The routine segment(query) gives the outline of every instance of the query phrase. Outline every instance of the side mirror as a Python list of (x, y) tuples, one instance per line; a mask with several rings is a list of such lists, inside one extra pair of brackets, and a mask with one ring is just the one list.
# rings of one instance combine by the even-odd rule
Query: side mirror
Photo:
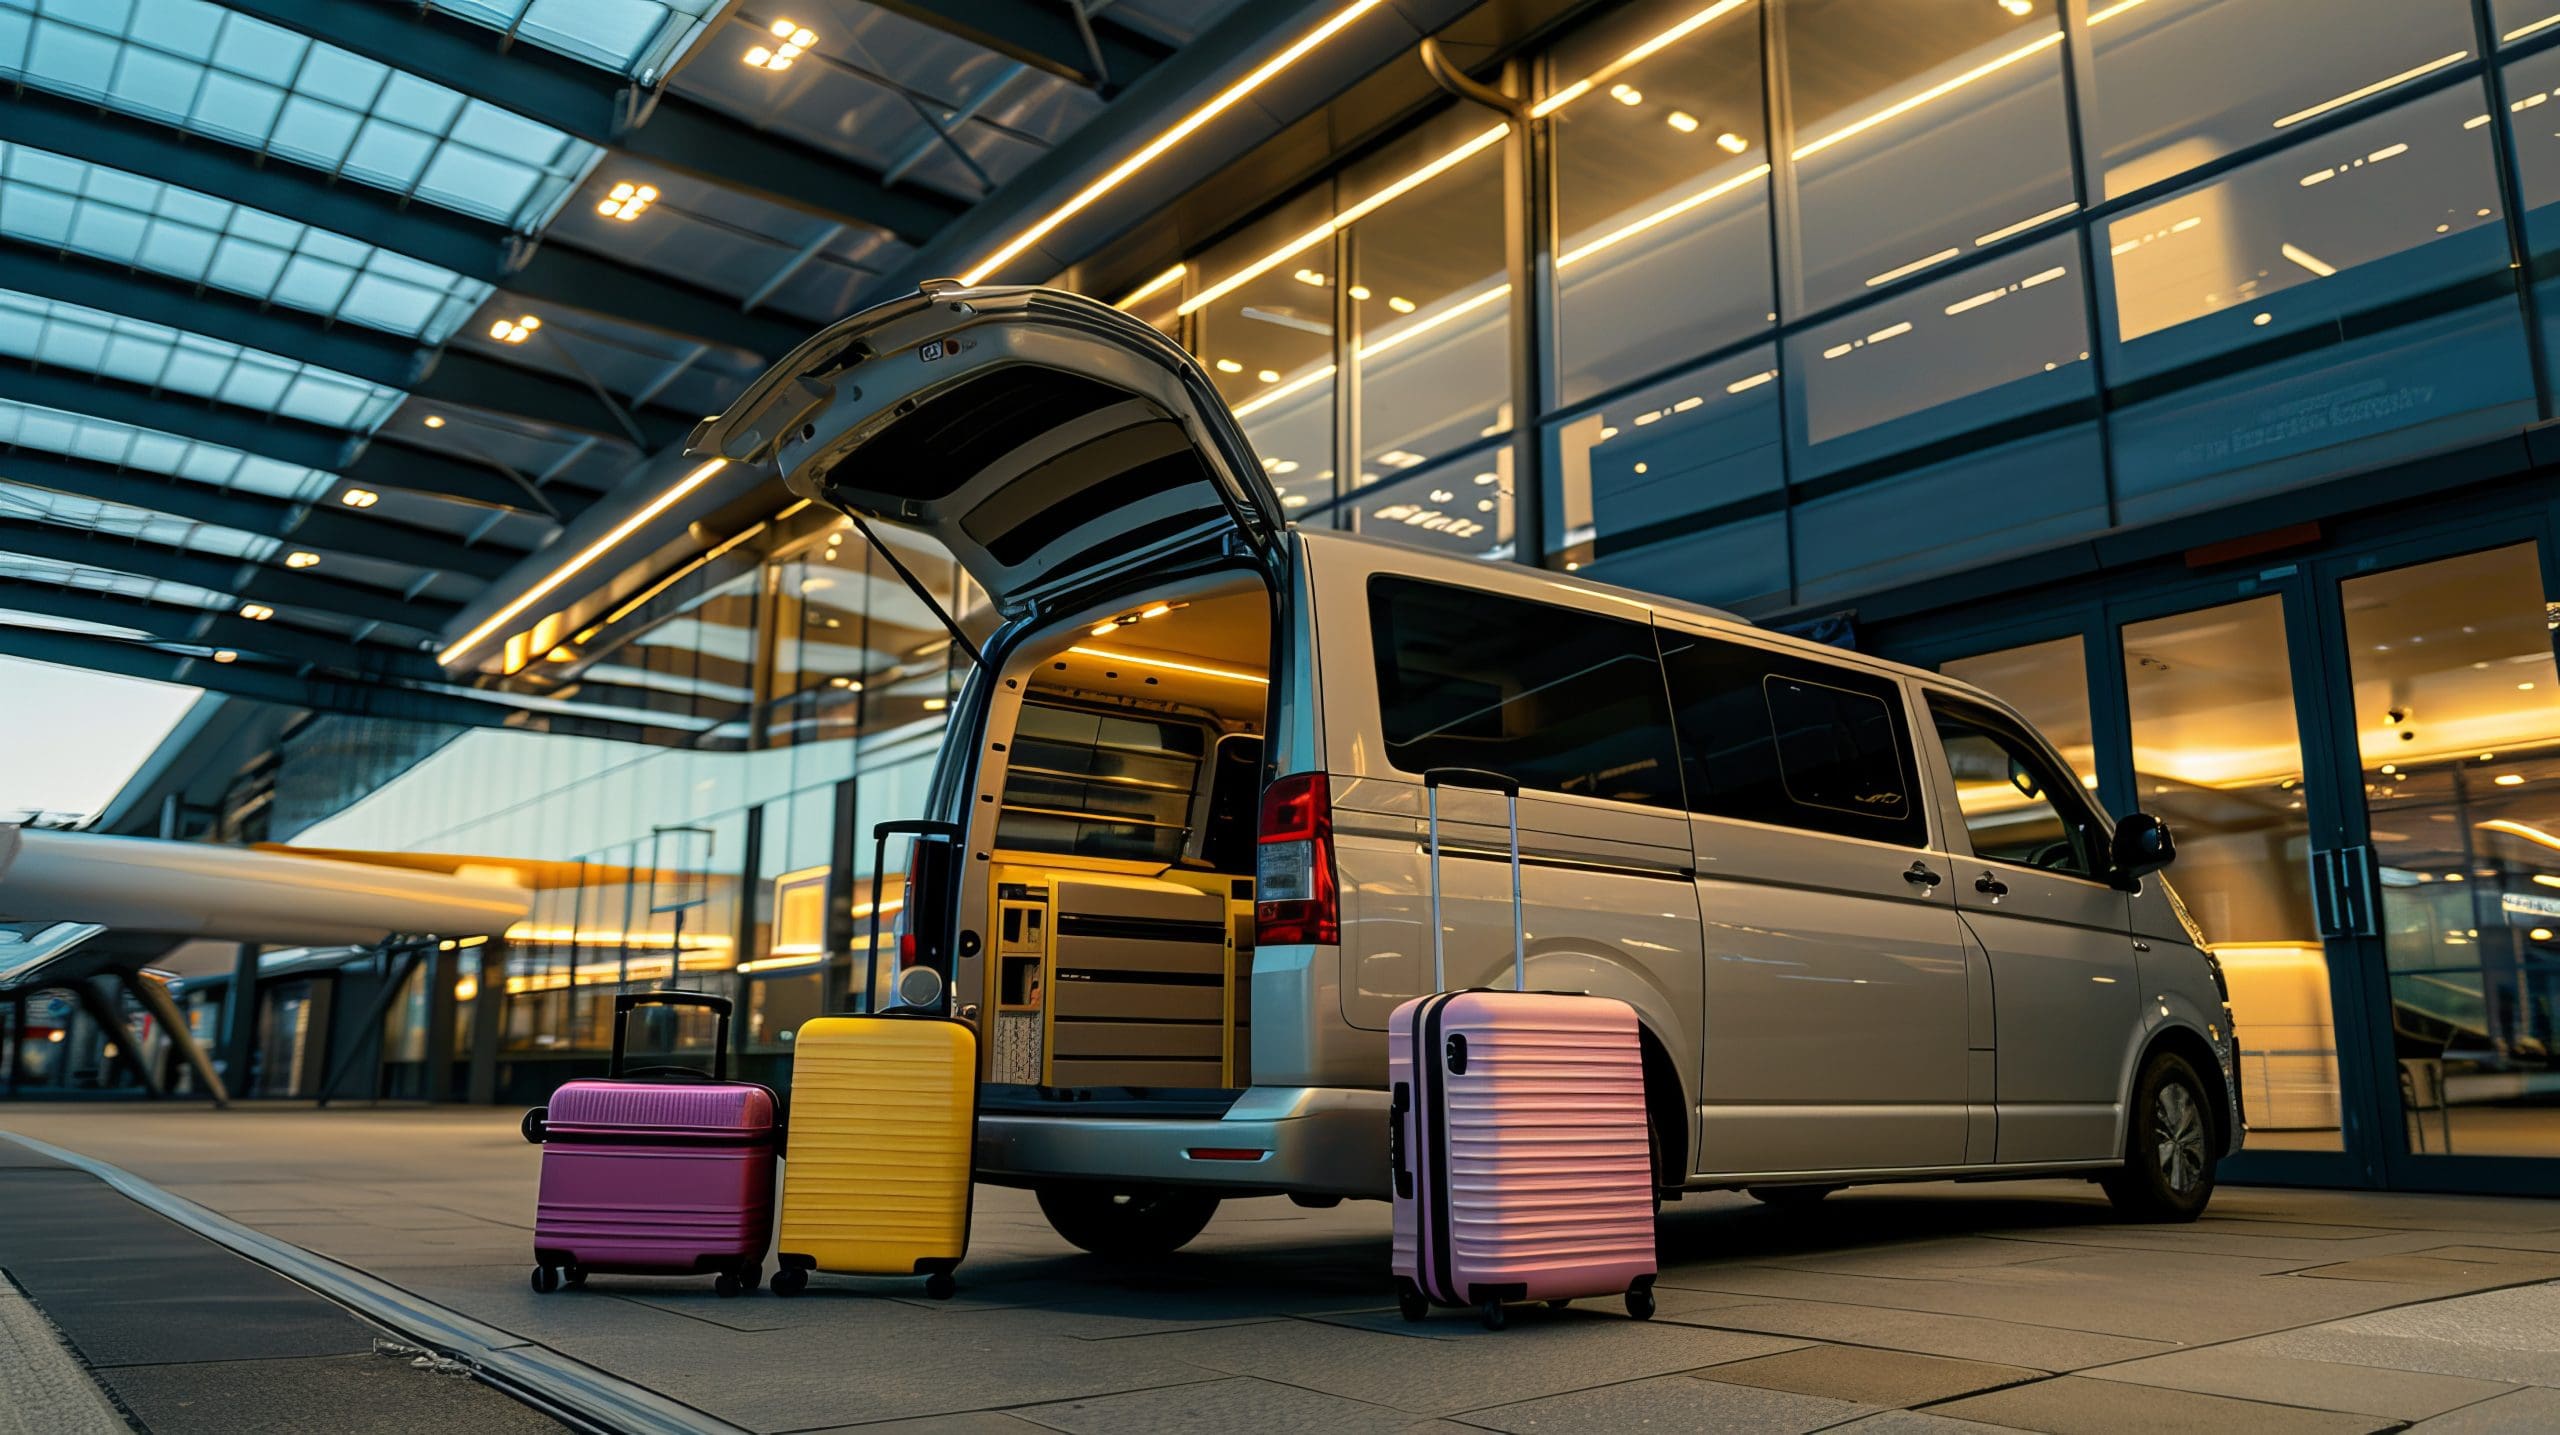
[(2111, 864), (2118, 879), (2127, 883), (2171, 865), (2176, 855), (2175, 843), (2168, 825), (2155, 815), (2137, 812), (2120, 819), (2114, 831), (2111, 850)]

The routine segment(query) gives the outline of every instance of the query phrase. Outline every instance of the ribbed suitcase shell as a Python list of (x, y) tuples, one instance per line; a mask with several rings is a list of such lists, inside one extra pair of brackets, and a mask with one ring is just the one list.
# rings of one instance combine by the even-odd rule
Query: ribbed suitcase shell
[(783, 1265), (848, 1274), (893, 1275), (948, 1271), (965, 1254), (969, 1225), (977, 1085), (976, 1038), (970, 1026), (933, 1016), (824, 1016), (803, 1023), (795, 1040), (792, 1119), (784, 1168), (778, 1255)]
[[(1415, 998), (1391, 1015), (1389, 1081), (1400, 1096), (1398, 1148), (1402, 1155), (1392, 1202), (1394, 1274), (1437, 1304), (1455, 1305), (1578, 1298), (1623, 1293), (1656, 1273), (1650, 1148), (1637, 1020), (1631, 1007), (1612, 999), (1568, 994), (1471, 990)], [(1465, 1038), (1465, 1072), (1449, 1073), (1447, 1054), (1452, 1036)], [(1433, 1046), (1430, 1060), (1416, 1061), (1417, 1028)]]
[(597, 1272), (639, 1274), (723, 1270), (761, 1262), (771, 1236), (775, 1160), (773, 1092), (753, 1083), (577, 1080), (560, 1087), (547, 1106), (534, 1246), (539, 1261)]

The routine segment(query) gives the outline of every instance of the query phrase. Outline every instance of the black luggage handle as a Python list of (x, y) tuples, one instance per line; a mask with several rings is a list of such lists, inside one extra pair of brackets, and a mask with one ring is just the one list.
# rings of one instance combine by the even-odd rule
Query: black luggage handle
[[(862, 1001), (864, 1012), (872, 1011), (879, 967), (879, 946), (883, 925), (882, 903), (887, 841), (893, 834), (914, 836), (909, 863), (909, 892), (913, 892), (914, 849), (929, 839), (958, 845), (964, 833), (957, 823), (927, 819), (900, 819), (880, 822), (874, 826), (875, 852), (869, 917), (871, 924)], [(946, 972), (944, 1004), (950, 1006), (954, 972)]]
[[(730, 1023), (733, 1004), (727, 997), (701, 992), (669, 990), (618, 994), (614, 997), (614, 1030), (608, 1079), (624, 1078), (629, 1013), (645, 1006), (690, 1007), (710, 1010), (716, 1018), (714, 1066), (709, 1078), (714, 1081), (727, 1081)], [(689, 1068), (646, 1068), (651, 1071), (683, 1071), (699, 1076)]]
[(1408, 1082), (1395, 1083), (1389, 1115), (1389, 1140), (1393, 1188), (1397, 1197), (1410, 1200), (1413, 1195), (1413, 1178), (1405, 1136), (1405, 1122), (1411, 1111), (1411, 1088)]
[(1423, 775), (1427, 806), (1434, 992), (1447, 990), (1444, 931), (1441, 907), (1441, 844), (1438, 810), (1438, 790), (1444, 786), (1480, 789), (1500, 793), (1506, 801), (1512, 906), (1514, 919), (1515, 989), (1526, 991), (1523, 867), (1519, 830), (1519, 781), (1505, 774), (1464, 767), (1441, 767), (1427, 770)]

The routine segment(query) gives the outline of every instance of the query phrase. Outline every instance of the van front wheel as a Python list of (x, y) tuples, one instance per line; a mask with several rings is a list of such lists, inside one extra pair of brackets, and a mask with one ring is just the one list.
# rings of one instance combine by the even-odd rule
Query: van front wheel
[(2217, 1158), (2213, 1123), (2204, 1084), (2186, 1059), (2165, 1050), (2149, 1057), (2135, 1082), (2129, 1116), (2125, 1166), (2101, 1179), (2102, 1185), (2119, 1214), (2130, 1221), (2174, 1223), (2193, 1221), (2203, 1212), (2214, 1190)]
[(1162, 1255), (1180, 1249), (1200, 1233), (1221, 1204), (1217, 1196), (1173, 1188), (1114, 1189), (1102, 1186), (1063, 1183), (1038, 1186), (1035, 1192), (1041, 1211), (1059, 1235), (1077, 1247), (1108, 1259), (1136, 1259)]

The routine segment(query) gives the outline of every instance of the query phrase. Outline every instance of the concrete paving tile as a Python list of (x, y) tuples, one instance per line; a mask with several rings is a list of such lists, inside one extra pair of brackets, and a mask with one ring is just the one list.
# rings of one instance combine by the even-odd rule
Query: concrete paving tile
[(1508, 1330), (1489, 1332), (1458, 1314), (1422, 1324), (1423, 1336), (1309, 1320), (1133, 1339), (1113, 1346), (1118, 1350), (1144, 1349), (1203, 1367), (1262, 1378), (1424, 1415), (1442, 1415), (1483, 1406), (1527, 1400), (1585, 1387), (1671, 1373), (1794, 1347), (1797, 1342), (1674, 1324), (1532, 1309), (1514, 1312)]
[(2293, 1330), (2242, 1343), (2254, 1352), (2349, 1365), (2369, 1365), (2477, 1379), (2560, 1388), (2560, 1283), (2546, 1283), (2405, 1306), (2306, 1329)]
[(2467, 1289), (2476, 1289), (2560, 1277), (2560, 1254), (2468, 1247), (2437, 1247), (2407, 1254), (2369, 1257), (2299, 1270), (2292, 1274), (2308, 1278), (2372, 1281)]
[(1226, 1435), (1257, 1435), (1318, 1430), (1354, 1435), (1383, 1435), (1406, 1430), (1414, 1423), (1408, 1413), (1355, 1400), (1258, 1379), (1241, 1377), (1015, 1409), (1010, 1413), (1044, 1427), (1084, 1435), (1182, 1435), (1212, 1429)]
[(371, 1354), (122, 1367), (100, 1373), (100, 1378), (153, 1435), (234, 1435), (247, 1430), (273, 1435), (556, 1435), (561, 1426), (496, 1390), (468, 1379), (426, 1372)]
[(2516, 1388), (2507, 1384), (2419, 1372), (2346, 1365), (2263, 1353), (2243, 1346), (2219, 1346), (2170, 1354), (2082, 1372), (2088, 1378), (2191, 1391), (2280, 1404), (2409, 1420), (2420, 1419), (2497, 1396)]
[(1862, 1404), (1897, 1407), (1919, 1406), (2047, 1377), (2047, 1372), (2023, 1367), (1861, 1347), (1822, 1345), (1720, 1365), (1693, 1373), (1699, 1378), (1826, 1397)]
[(840, 1432), (860, 1431), (865, 1435), (1038, 1435), (1045, 1428), (997, 1411), (974, 1411), (955, 1414), (928, 1416), (851, 1425), (830, 1426), (823, 1430), (795, 1431), (788, 1435), (836, 1435)]
[(1770, 1301), (1703, 1311), (1693, 1315), (1657, 1316), (1658, 1320), (1893, 1349), (1965, 1359), (2019, 1364), (2045, 1370), (2066, 1371), (2159, 1353), (2172, 1348), (2170, 1343), (2002, 1320), (1820, 1302)]
[(2411, 1426), (2406, 1435), (2516, 1435), (2520, 1432), (2546, 1432), (2560, 1429), (2560, 1391), (2529, 1386), (2512, 1393), (2446, 1413)]
[(2068, 1376), (1971, 1397), (1933, 1408), (1930, 1413), (2062, 1435), (2224, 1435), (2239, 1429), (2254, 1435), (2362, 1435), (2394, 1429), (2398, 1422), (2386, 1418), (2304, 1409), (2177, 1390), (2154, 1389), (2132, 1399), (2120, 1383)]
[(1522, 1435), (1573, 1435), (1577, 1432), (1610, 1435), (1640, 1429), (1758, 1435), (1801, 1435), (1870, 1413), (1867, 1407), (1839, 1400), (1676, 1377), (1631, 1381), (1464, 1413), (1457, 1418), (1465, 1424)]
[(1887, 1410), (1829, 1428), (1825, 1435), (1920, 1435), (1991, 1435), (2014, 1428), (1944, 1417), (1919, 1411)]

